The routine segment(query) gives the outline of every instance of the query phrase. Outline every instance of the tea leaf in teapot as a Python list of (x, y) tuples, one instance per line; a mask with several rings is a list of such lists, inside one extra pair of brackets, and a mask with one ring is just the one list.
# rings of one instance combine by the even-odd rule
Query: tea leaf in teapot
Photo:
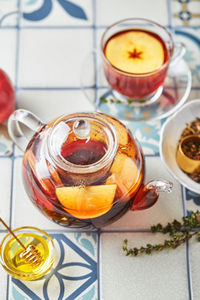
[(183, 244), (194, 236), (197, 236), (197, 241), (200, 242), (200, 230), (195, 230), (200, 227), (200, 212), (197, 210), (196, 212), (192, 212), (188, 217), (182, 217), (182, 223), (176, 220), (172, 222), (167, 224), (166, 226), (162, 226), (160, 223), (151, 227), (151, 232), (154, 233), (160, 232), (158, 233), (168, 234), (172, 238), (165, 240), (163, 244), (154, 244), (156, 245), (147, 244), (139, 248), (133, 247), (135, 248), (128, 248), (128, 240), (124, 239), (123, 250), (127, 256), (137, 256), (144, 253), (149, 255), (153, 252), (159, 252), (165, 249), (175, 249)]

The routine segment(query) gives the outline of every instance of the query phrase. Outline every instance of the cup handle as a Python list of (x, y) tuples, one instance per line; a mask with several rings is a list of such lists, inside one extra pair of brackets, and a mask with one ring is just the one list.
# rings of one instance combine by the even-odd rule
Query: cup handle
[(25, 151), (29, 141), (30, 141), (30, 137), (34, 136), (33, 135), (44, 123), (41, 122), (39, 118), (32, 113), (26, 110), (21, 109), (17, 109), (19, 110), (14, 111), (12, 115), (9, 117), (8, 122), (8, 132), (11, 138), (19, 148), (23, 151)]
[(149, 208), (154, 205), (157, 201), (159, 196), (158, 192), (171, 192), (173, 185), (171, 182), (165, 180), (159, 179), (161, 180), (154, 180), (147, 183), (146, 185), (142, 184), (137, 193), (133, 201), (131, 208), (131, 210), (143, 210)]
[(185, 47), (184, 43), (180, 42), (175, 42), (174, 44), (174, 48), (173, 53), (171, 57), (170, 63), (170, 67), (173, 66), (182, 58), (186, 51), (186, 45)]

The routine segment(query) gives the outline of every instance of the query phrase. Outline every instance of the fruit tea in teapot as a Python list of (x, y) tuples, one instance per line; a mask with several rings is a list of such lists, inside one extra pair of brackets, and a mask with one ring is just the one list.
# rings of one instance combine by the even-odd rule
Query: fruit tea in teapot
[(158, 197), (157, 191), (171, 189), (171, 183), (160, 181), (154, 181), (144, 186), (143, 182), (144, 174), (144, 157), (140, 146), (123, 124), (107, 115), (96, 113), (79, 113), (60, 117), (48, 124), (44, 124), (32, 114), (23, 110), (18, 110), (9, 118), (9, 132), (14, 141), (23, 149), (25, 138), (22, 132), (17, 135), (15, 130), (19, 130), (19, 121), (23, 123), (30, 128), (35, 128), (36, 132), (26, 148), (23, 160), (23, 176), (25, 188), (32, 201), (43, 213), (54, 221), (62, 225), (74, 227), (82, 227), (92, 225), (96, 227), (101, 227), (119, 218), (130, 208), (135, 209), (142, 209), (147, 208), (154, 204)]

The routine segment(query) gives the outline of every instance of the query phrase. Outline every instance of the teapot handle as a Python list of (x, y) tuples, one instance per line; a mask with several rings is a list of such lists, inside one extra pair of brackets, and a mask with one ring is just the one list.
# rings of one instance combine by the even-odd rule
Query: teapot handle
[(8, 132), (11, 138), (19, 148), (23, 151), (25, 151), (27, 146), (30, 139), (37, 130), (43, 125), (44, 125), (37, 116), (36, 116), (32, 113), (26, 110), (22, 109), (19, 109), (14, 111), (12, 115), (10, 115), (8, 122)]
[(143, 210), (148, 208), (154, 205), (157, 201), (159, 196), (158, 192), (168, 192), (168, 193), (172, 191), (173, 184), (171, 182), (161, 179), (159, 180), (154, 180), (147, 183), (146, 185), (142, 184), (139, 189), (133, 201), (131, 208), (131, 210)]

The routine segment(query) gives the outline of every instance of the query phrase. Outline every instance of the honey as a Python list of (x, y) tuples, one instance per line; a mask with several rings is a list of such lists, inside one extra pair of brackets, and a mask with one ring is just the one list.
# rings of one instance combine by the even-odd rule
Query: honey
[[(24, 250), (14, 237), (10, 238), (5, 244), (4, 247), (2, 246), (1, 252), (2, 259), (4, 263), (3, 266), (10, 274), (11, 276), (21, 280), (33, 280), (42, 277), (51, 267), (54, 261), (54, 258), (51, 253), (52, 251), (50, 248), (51, 246), (46, 238), (35, 233), (29, 232), (25, 232), (16, 234), (17, 237), (22, 243), (26, 248), (30, 245), (34, 246), (42, 258), (40, 263), (38, 264), (31, 263), (24, 259), (22, 255)], [(6, 236), (4, 240), (5, 242)]]

